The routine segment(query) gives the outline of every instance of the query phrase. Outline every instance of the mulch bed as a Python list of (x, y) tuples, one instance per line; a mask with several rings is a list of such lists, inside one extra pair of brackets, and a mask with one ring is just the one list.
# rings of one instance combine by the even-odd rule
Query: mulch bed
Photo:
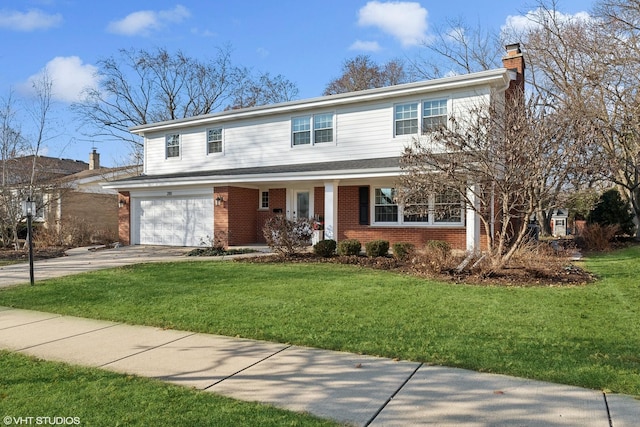
[(490, 275), (474, 274), (466, 272), (458, 273), (451, 271), (446, 271), (439, 274), (417, 270), (410, 265), (390, 256), (384, 257), (349, 256), (335, 256), (327, 258), (319, 257), (311, 253), (303, 253), (286, 257), (271, 255), (235, 260), (239, 262), (264, 263), (277, 263), (281, 262), (294, 263), (306, 263), (310, 262), (358, 265), (362, 267), (393, 271), (448, 282), (494, 286), (526, 287), (531, 286), (555, 286), (584, 285), (595, 281), (596, 277), (590, 273), (568, 262), (555, 264), (546, 268), (516, 267), (506, 268), (499, 271), (494, 271)]
[[(0, 249), (0, 261), (29, 261), (29, 254), (28, 250)], [(41, 260), (65, 256), (66, 248), (34, 248), (34, 260)]]

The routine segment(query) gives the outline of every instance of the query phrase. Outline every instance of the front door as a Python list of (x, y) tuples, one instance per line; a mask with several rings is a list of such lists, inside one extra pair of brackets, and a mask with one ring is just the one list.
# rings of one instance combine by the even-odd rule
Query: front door
[(306, 218), (308, 219), (313, 217), (313, 189), (290, 189), (287, 193), (287, 217), (292, 220), (296, 220), (302, 218)]
[(295, 191), (295, 195), (293, 213), (293, 219), (296, 220), (300, 218), (310, 218), (310, 195), (309, 191)]

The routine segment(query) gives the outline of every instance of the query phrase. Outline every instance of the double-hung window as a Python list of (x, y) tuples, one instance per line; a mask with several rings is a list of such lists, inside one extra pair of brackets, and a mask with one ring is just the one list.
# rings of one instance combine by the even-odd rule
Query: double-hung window
[(312, 116), (296, 117), (292, 119), (292, 146), (307, 145), (315, 145), (334, 141), (334, 117), (333, 113), (323, 113)]
[(221, 153), (222, 151), (223, 136), (223, 132), (222, 128), (212, 128), (207, 130), (207, 154), (217, 153)]
[(447, 125), (447, 99), (442, 99), (440, 100), (432, 100), (423, 102), (422, 127), (422, 133), (425, 134), (436, 130)]
[(395, 135), (403, 135), (418, 134), (418, 103), (409, 103), (407, 104), (399, 104), (395, 106)]
[(395, 136), (425, 134), (432, 132), (443, 126), (447, 126), (448, 115), (447, 106), (448, 102), (447, 99), (438, 99), (434, 100), (429, 100), (421, 102), (414, 102), (394, 105), (394, 128)]
[(374, 220), (378, 223), (393, 223), (398, 222), (398, 205), (395, 199), (396, 192), (394, 188), (375, 188), (374, 207)]
[(311, 117), (301, 117), (293, 118), (292, 123), (292, 140), (294, 146), (303, 145), (307, 145), (311, 144)]
[(458, 223), (462, 222), (462, 209), (461, 198), (458, 192), (452, 189), (447, 189), (434, 195), (434, 208), (433, 206), (434, 217), (433, 221), (436, 223)]
[(320, 143), (333, 142), (333, 113), (325, 113), (325, 114), (314, 115), (314, 143), (316, 144)]
[(166, 158), (176, 158), (180, 157), (180, 134), (171, 134), (166, 136)]

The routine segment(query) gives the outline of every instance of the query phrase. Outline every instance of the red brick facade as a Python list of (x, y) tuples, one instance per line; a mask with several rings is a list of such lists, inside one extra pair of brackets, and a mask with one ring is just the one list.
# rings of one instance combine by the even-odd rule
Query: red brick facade
[(118, 193), (118, 204), (124, 205), (118, 209), (118, 216), (119, 226), (118, 230), (119, 238), (120, 243), (124, 245), (131, 245), (130, 234), (130, 221), (131, 219), (130, 194), (128, 191), (123, 191)]
[[(225, 201), (214, 208), (214, 221), (215, 231), (224, 231), (228, 233), (228, 244), (232, 246), (265, 242), (262, 230), (265, 222), (271, 217), (279, 213), (286, 214), (286, 188), (269, 189), (269, 209), (259, 208), (260, 190), (235, 187), (216, 187), (214, 191), (214, 199), (221, 196)], [(464, 250), (466, 246), (466, 231), (464, 226), (452, 227), (379, 227), (359, 224), (359, 186), (340, 186), (338, 190), (338, 203), (337, 234), (338, 240), (357, 239), (363, 244), (376, 239), (388, 240), (390, 244), (401, 242), (410, 242), (420, 247), (430, 240), (442, 240), (450, 243), (453, 248)], [(315, 187), (314, 192), (314, 215), (324, 216), (324, 187)]]

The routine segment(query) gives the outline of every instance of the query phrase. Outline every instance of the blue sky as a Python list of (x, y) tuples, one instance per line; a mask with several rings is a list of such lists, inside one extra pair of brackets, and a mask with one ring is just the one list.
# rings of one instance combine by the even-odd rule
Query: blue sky
[[(231, 45), (233, 63), (275, 75), (280, 74), (298, 85), (300, 99), (320, 96), (328, 82), (339, 76), (343, 62), (359, 54), (368, 54), (375, 62), (382, 63), (394, 58), (412, 59), (424, 51), (423, 44), (437, 27), (445, 25), (448, 19), (461, 18), (473, 27), (478, 23), (484, 28), (499, 28), (507, 23), (520, 23), (524, 15), (536, 7), (532, 0), (495, 0), (491, 2), (474, 0), (442, 1), (294, 0), (210, 0), (98, 1), (76, 0), (1, 0), (0, 5), (0, 97), (6, 98), (11, 90), (19, 101), (28, 101), (30, 81), (46, 68), (54, 83), (54, 121), (43, 154), (86, 161), (93, 145), (101, 152), (103, 165), (122, 164), (128, 152), (126, 146), (104, 141), (89, 141), (75, 131), (77, 125), (69, 111), (70, 102), (77, 100), (82, 87), (96, 84), (93, 74), (98, 60), (116, 54), (119, 48), (166, 48), (172, 51), (179, 49), (191, 56), (207, 58), (214, 55), (217, 47)], [(558, 7), (561, 12), (572, 15), (589, 10), (592, 4), (589, 0), (559, 0)], [(30, 128), (25, 108), (21, 110), (22, 131), (29, 136)]]

